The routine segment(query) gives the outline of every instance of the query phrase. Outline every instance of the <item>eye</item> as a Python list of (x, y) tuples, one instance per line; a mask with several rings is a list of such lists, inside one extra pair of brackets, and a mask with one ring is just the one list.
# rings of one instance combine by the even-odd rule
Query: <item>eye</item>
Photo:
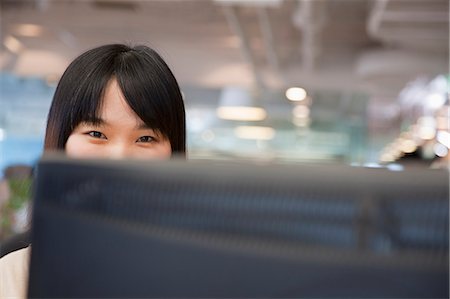
[(151, 136), (142, 136), (141, 138), (140, 136), (136, 142), (150, 143), (151, 142), (155, 141), (155, 138)]
[(96, 131), (90, 131), (89, 133), (88, 131), (88, 135), (94, 138), (104, 139), (108, 139), (106, 137), (103, 133)]

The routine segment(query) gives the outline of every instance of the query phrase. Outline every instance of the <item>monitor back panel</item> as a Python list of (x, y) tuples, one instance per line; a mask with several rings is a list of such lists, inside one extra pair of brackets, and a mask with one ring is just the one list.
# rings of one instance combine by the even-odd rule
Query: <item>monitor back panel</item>
[(34, 210), (29, 291), (29, 297), (372, 297), (418, 298), (448, 297), (448, 172), (426, 170), (410, 173), (339, 166), (222, 164), (171, 161), (165, 162), (134, 163), (103, 161), (75, 161), (58, 158), (41, 161), (38, 170)]

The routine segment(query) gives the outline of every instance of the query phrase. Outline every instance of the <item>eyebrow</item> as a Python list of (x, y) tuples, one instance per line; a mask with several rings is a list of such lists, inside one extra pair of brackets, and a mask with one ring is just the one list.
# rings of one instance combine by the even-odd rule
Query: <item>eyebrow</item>
[[(101, 118), (97, 117), (93, 117), (87, 120), (81, 122), (83, 122), (89, 125), (100, 126), (107, 126), (108, 124), (108, 122)], [(135, 129), (140, 130), (154, 130), (156, 129), (148, 125), (143, 122), (141, 122), (135, 126)]]
[(91, 118), (84, 120), (81, 122), (90, 125), (100, 126), (108, 124), (106, 122), (106, 121), (101, 118), (95, 117), (91, 117)]
[(141, 130), (155, 130), (155, 129), (151, 127), (144, 123), (140, 123), (142, 124), (138, 124), (136, 127), (136, 129)]

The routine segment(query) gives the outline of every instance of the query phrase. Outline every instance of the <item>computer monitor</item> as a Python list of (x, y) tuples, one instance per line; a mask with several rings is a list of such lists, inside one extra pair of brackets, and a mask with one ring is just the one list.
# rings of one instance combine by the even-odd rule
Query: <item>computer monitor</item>
[(37, 167), (32, 230), (32, 248), (28, 296), (41, 298), (120, 297), (216, 297), (254, 297), (428, 298), (449, 297), (448, 251), (449, 233), (449, 174), (443, 170), (421, 170), (394, 172), (384, 169), (372, 169), (333, 165), (255, 165), (250, 163), (165, 161), (110, 161), (76, 160), (56, 157), (43, 159)]

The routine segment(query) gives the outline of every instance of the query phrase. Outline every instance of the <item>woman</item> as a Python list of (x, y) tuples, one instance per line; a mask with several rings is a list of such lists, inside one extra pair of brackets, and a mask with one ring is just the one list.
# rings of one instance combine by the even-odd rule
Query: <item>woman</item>
[[(78, 158), (114, 158), (167, 159), (174, 155), (185, 156), (186, 149), (185, 112), (181, 92), (177, 82), (170, 69), (159, 55), (153, 50), (145, 46), (130, 47), (122, 44), (111, 44), (92, 49), (81, 55), (72, 62), (64, 73), (56, 89), (48, 117), (45, 139), (45, 152), (63, 150), (68, 156)], [(0, 298), (22, 298), (26, 296), (30, 247), (8, 254), (0, 260)]]

